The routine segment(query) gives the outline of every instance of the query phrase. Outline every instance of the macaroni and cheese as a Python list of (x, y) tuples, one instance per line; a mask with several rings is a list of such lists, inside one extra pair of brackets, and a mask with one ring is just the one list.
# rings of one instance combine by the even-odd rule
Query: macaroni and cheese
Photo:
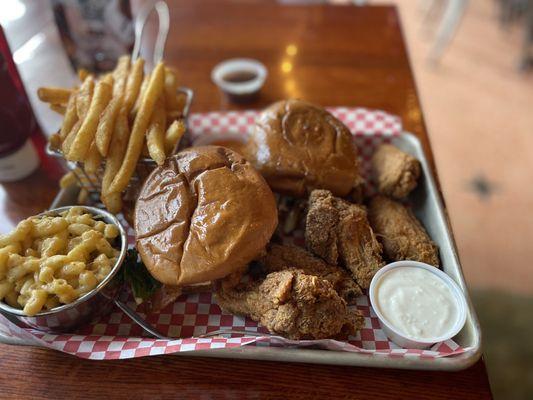
[(63, 304), (70, 303), (92, 290), (109, 274), (117, 259), (119, 252), (113, 245), (120, 232), (116, 225), (104, 223), (100, 218), (89, 213), (82, 207), (73, 207), (55, 216), (46, 216), (32, 217), (20, 222), (13, 232), (0, 237), (0, 301), (4, 301), (12, 307), (21, 308), (26, 315), (32, 316), (43, 310), (48, 310)]

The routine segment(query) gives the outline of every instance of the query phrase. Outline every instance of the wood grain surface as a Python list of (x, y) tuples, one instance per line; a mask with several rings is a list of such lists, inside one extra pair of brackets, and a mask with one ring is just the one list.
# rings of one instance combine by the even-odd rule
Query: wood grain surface
[(107, 361), (103, 362), (78, 359), (71, 356), (34, 348), (17, 352), (0, 345), (2, 354), (0, 381), (3, 398), (17, 397), (45, 397), (53, 399), (101, 398), (118, 399), (146, 398), (151, 399), (177, 398), (206, 399), (266, 398), (275, 399), (326, 399), (330, 398), (379, 399), (485, 399), (490, 398), (485, 370), (481, 362), (466, 371), (450, 373), (344, 367), (252, 361), (172, 356), (159, 356), (128, 360)]
[[(195, 89), (193, 112), (224, 109), (259, 108), (275, 100), (290, 97), (299, 97), (324, 106), (360, 106), (382, 109), (400, 116), (406, 129), (417, 135), (423, 143), (429, 159), (433, 159), (396, 9), (392, 7), (282, 6), (269, 2), (169, 1), (171, 12), (171, 29), (166, 48), (166, 61), (180, 70), (181, 83)], [(454, 398), (483, 399), (492, 398), (483, 360), (464, 371), (452, 373), (377, 369), (171, 356), (119, 361), (90, 361), (39, 348), (0, 345), (0, 398), (193, 398), (297, 398), (348, 398), (367, 399), (420, 398), (435, 399)], [(0, 230), (6, 231), (22, 218), (46, 209), (57, 190), (58, 164), (44, 158), (42, 168), (25, 181), (3, 185), (0, 189)], [(211, 70), (218, 62), (231, 57), (257, 58), (268, 67), (269, 76), (258, 102), (243, 106), (231, 105), (210, 81)]]

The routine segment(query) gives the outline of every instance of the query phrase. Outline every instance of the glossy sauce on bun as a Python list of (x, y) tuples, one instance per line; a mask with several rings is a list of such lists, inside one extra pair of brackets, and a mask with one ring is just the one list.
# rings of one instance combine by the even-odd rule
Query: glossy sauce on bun
[(346, 126), (326, 110), (301, 100), (284, 100), (273, 104), (262, 112), (248, 144), (247, 156), (266, 179), (274, 191), (298, 197), (304, 197), (314, 189), (328, 189), (336, 196), (345, 197), (351, 195), (358, 196), (361, 189), (362, 179), (359, 174), (356, 148), (352, 142), (352, 135)]
[(278, 221), (274, 195), (261, 175), (239, 154), (227, 148), (216, 146), (202, 146), (187, 149), (168, 159), (165, 164), (155, 169), (144, 183), (135, 207), (134, 224), (136, 235), (136, 246), (145, 265), (154, 278), (167, 285), (184, 286), (222, 278), (244, 266), (255, 258), (265, 247), (274, 231)]

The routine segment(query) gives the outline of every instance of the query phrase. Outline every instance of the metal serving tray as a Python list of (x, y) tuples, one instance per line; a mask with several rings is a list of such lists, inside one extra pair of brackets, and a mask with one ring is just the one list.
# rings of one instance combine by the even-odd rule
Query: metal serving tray
[[(228, 349), (217, 349), (178, 353), (175, 355), (265, 360), (274, 361), (374, 367), (428, 370), (459, 370), (469, 367), (477, 361), (481, 354), (481, 332), (466, 286), (449, 225), (443, 207), (441, 199), (420, 142), (414, 135), (405, 132), (392, 140), (395, 145), (420, 160), (423, 170), (423, 175), (417, 188), (410, 196), (414, 212), (420, 218), (433, 240), (439, 247), (443, 269), (451, 278), (455, 280), (464, 292), (468, 303), (468, 313), (465, 326), (454, 339), (458, 344), (467, 350), (462, 354), (434, 359), (407, 357), (392, 357), (385, 355), (344, 352), (316, 349), (265, 347), (246, 346)], [(50, 208), (74, 204), (77, 196), (77, 190), (71, 188), (59, 192)], [(30, 340), (25, 340), (7, 336), (0, 331), (0, 342), (21, 345), (40, 345)]]

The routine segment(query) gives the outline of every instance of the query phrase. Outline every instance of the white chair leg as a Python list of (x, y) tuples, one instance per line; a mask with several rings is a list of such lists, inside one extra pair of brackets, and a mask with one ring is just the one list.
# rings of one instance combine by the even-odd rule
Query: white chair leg
[(460, 22), (468, 3), (468, 0), (448, 0), (443, 16), (438, 28), (435, 41), (428, 58), (431, 63), (437, 63), (440, 59), (444, 51), (450, 42)]
[(418, 8), (419, 12), (422, 16), (422, 20), (423, 24), (427, 24), (428, 22), (432, 20), (436, 12), (440, 7), (440, 1), (436, 0), (418, 0)]
[(533, 65), (533, 54), (532, 50), (533, 46), (533, 0), (529, 0), (527, 7), (525, 18), (523, 43), (520, 62), (519, 69), (523, 71), (530, 69)]

